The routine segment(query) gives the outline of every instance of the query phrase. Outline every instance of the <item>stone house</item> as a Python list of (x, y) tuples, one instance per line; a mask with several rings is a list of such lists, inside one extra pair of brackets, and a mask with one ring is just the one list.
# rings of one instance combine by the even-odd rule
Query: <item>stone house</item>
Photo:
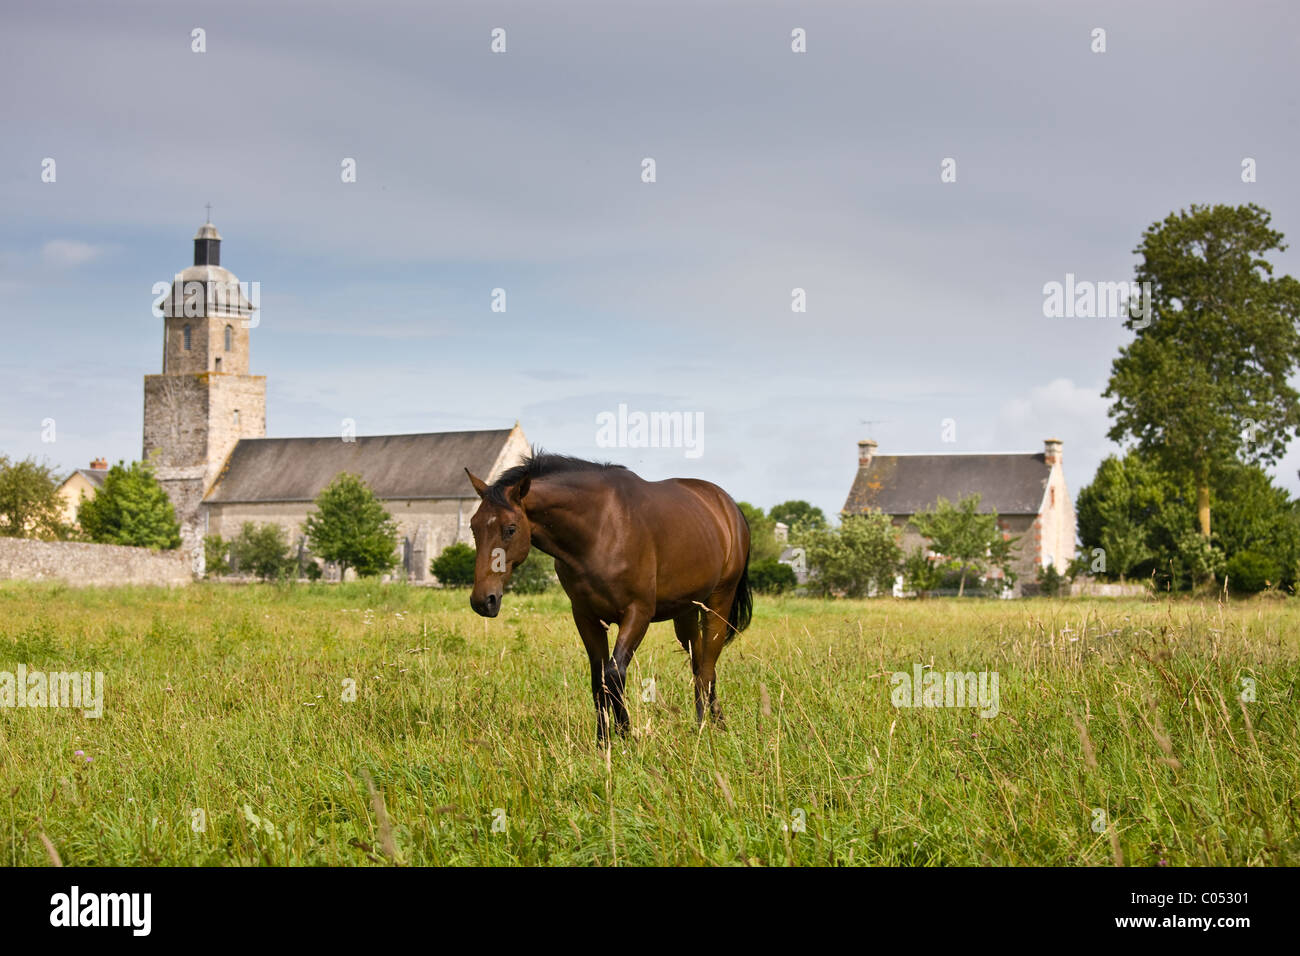
[(244, 521), (280, 524), (295, 547), (302, 546), (302, 526), (316, 496), (341, 471), (359, 474), (383, 502), (398, 526), (401, 566), (412, 581), (430, 582), (429, 563), (447, 544), (471, 540), (467, 524), (479, 501), (463, 471), (466, 466), (489, 482), (531, 451), (520, 426), (478, 431), (358, 437), (345, 427), (336, 437), (266, 438), (266, 376), (250, 374), (250, 330), (256, 329), (255, 306), (234, 274), (220, 265), (222, 237), (210, 222), (201, 226), (194, 239), (194, 264), (175, 276), (171, 290), (161, 301), (163, 324), (162, 373), (145, 376), (143, 453), (175, 507), (181, 527), (182, 547), (199, 556), (204, 535), (235, 536)]
[(848, 515), (878, 510), (889, 516), (896, 527), (902, 529), (901, 542), (905, 555), (925, 544), (911, 520), (914, 514), (932, 508), (941, 497), (953, 502), (973, 493), (981, 494), (980, 512), (996, 512), (1003, 534), (1020, 537), (1012, 567), (1018, 578), (1012, 593), (1018, 596), (1035, 588), (1038, 569), (1051, 565), (1064, 574), (1075, 555), (1076, 527), (1074, 508), (1064, 480), (1061, 439), (1046, 439), (1042, 453), (1003, 453), (878, 455), (875, 440), (858, 441), (858, 468), (842, 513)]
[(89, 469), (76, 469), (59, 485), (57, 492), (63, 504), (61, 519), (68, 525), (77, 525), (77, 513), (83, 498), (92, 499), (103, 485), (108, 472), (108, 464), (105, 459), (99, 458), (91, 461)]

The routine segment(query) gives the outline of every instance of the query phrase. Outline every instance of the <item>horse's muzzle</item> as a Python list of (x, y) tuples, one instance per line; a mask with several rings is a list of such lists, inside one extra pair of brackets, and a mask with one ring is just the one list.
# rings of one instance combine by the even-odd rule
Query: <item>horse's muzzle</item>
[(482, 616), (492, 618), (497, 616), (500, 610), (501, 604), (501, 595), (493, 593), (489, 593), (482, 598), (476, 600), (471, 597), (471, 605), (475, 612)]

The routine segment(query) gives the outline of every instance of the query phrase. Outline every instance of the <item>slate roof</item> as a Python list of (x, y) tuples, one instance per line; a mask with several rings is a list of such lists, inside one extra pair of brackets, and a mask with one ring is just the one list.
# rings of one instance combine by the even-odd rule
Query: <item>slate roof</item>
[(866, 467), (860, 466), (843, 509), (848, 514), (878, 509), (888, 515), (910, 515), (933, 507), (940, 496), (954, 502), (971, 493), (981, 494), (980, 512), (996, 511), (1000, 515), (1034, 515), (1038, 513), (1051, 470), (1043, 453), (1004, 454), (934, 455), (875, 455)]
[(219, 478), (204, 500), (208, 502), (312, 501), (339, 472), (359, 473), (380, 499), (473, 497), (474, 492), (463, 470), (467, 467), (486, 481), (512, 429), (489, 430), (381, 436), (359, 436), (347, 443), (339, 437), (241, 439), (232, 451)]
[(108, 473), (108, 469), (76, 469), (76, 472), (83, 476), (97, 489), (102, 488), (105, 479)]

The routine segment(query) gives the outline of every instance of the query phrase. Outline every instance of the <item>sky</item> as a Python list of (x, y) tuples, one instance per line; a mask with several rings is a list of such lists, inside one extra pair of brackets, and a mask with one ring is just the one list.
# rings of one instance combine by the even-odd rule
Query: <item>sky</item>
[[(549, 450), (625, 463), (646, 477), (701, 476), (762, 507), (799, 497), (837, 514), (855, 476), (858, 439), (875, 438), (881, 454), (1042, 450), (1044, 438), (1062, 438), (1067, 484), (1076, 493), (1114, 446), (1103, 393), (1113, 357), (1132, 336), (1118, 317), (1045, 318), (1046, 282), (1131, 280), (1142, 230), (1189, 204), (1258, 202), (1293, 239), (1300, 233), (1299, 4), (1287, 2), (611, 2), (118, 3), (3, 0), (0, 32), (0, 454), (41, 457), (61, 470), (141, 455), (142, 376), (161, 371), (162, 320), (151, 315), (152, 287), (187, 266), (207, 202), (223, 237), (222, 264), (261, 291), (251, 370), (267, 376), (268, 436), (330, 435), (350, 418), (361, 435), (522, 426), (530, 441)], [(703, 423), (698, 448), (602, 447), (597, 420), (625, 404), (629, 412), (682, 412)], [(1300, 492), (1300, 442), (1274, 470), (1281, 485)], [(1300, 249), (1273, 258), (1280, 271), (1300, 275)], [(1256, 182), (1242, 182), (1243, 159), (1255, 160)], [(493, 311), (493, 289), (505, 290), (505, 312)]]

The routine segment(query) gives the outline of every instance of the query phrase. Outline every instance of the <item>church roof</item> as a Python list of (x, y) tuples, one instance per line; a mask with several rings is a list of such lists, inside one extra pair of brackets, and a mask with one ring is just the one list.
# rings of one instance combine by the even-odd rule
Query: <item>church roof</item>
[(380, 499), (473, 497), (474, 492), (463, 470), (467, 467), (480, 477), (491, 475), (513, 429), (378, 436), (359, 436), (348, 442), (337, 436), (313, 438), (248, 438), (238, 441), (214, 487), (205, 498), (205, 502), (311, 502), (340, 471), (359, 474)]
[(952, 502), (973, 493), (981, 494), (980, 513), (995, 511), (1000, 515), (1038, 515), (1051, 471), (1043, 453), (996, 453), (992, 454), (909, 455), (876, 455), (867, 463), (860, 466), (843, 509), (846, 514), (878, 509), (888, 515), (909, 515), (932, 508), (941, 496)]
[(247, 298), (235, 275), (223, 267), (214, 265), (201, 264), (189, 266), (174, 277), (172, 290), (161, 302), (161, 312), (166, 317), (181, 317), (185, 315), (186, 285), (193, 282), (202, 283), (202, 288), (189, 287), (197, 299), (199, 317), (210, 314), (250, 314), (256, 309)]

